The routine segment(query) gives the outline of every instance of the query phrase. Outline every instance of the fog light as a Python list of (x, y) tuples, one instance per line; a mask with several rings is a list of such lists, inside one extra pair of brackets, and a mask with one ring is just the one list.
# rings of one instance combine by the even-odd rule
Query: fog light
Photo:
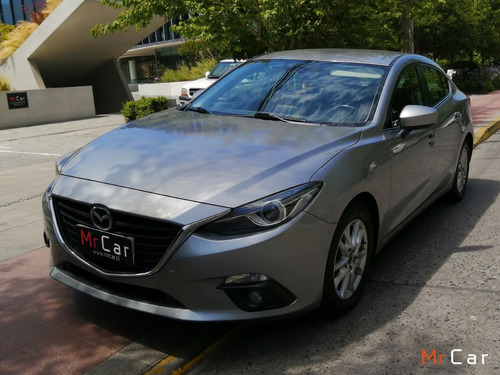
[(261, 305), (263, 301), (263, 297), (261, 293), (259, 291), (253, 290), (254, 291), (250, 291), (248, 295), (249, 301), (253, 304), (257, 306)]
[(230, 276), (225, 279), (225, 282), (217, 288), (223, 290), (236, 306), (245, 311), (251, 312), (269, 310), (284, 307), (293, 303), (297, 299), (293, 294), (281, 285), (264, 274), (249, 273)]

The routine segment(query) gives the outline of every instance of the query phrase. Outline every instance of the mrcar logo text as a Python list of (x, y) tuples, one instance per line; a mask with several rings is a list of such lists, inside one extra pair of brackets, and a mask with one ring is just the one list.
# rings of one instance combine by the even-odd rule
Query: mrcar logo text
[(424, 365), (430, 364), (433, 365), (442, 365), (447, 363), (451, 363), (453, 365), (487, 365), (488, 354), (483, 353), (481, 354), (466, 353), (461, 349), (452, 349), (450, 353), (440, 353), (435, 348), (431, 350), (422, 349), (421, 354), (421, 364)]

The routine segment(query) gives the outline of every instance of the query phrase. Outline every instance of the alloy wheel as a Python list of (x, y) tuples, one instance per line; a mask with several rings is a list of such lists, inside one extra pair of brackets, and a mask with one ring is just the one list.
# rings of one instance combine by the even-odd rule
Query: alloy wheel
[(360, 285), (365, 270), (368, 253), (368, 234), (365, 225), (362, 220), (356, 219), (349, 223), (342, 233), (337, 249), (334, 267), (334, 284), (337, 295), (340, 299), (345, 300), (351, 297)]

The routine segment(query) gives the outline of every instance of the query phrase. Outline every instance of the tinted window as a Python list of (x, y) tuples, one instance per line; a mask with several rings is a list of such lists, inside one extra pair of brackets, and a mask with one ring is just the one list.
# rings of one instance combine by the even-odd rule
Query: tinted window
[(430, 105), (434, 106), (447, 96), (449, 91), (449, 87), (447, 78), (442, 73), (435, 69), (427, 66), (423, 66), (423, 70), (427, 83), (430, 99)]
[(401, 74), (398, 80), (393, 96), (391, 107), (391, 126), (394, 127), (399, 126), (399, 117), (402, 110), (406, 105), (424, 105), (423, 96), (421, 87), (416, 68), (414, 65), (405, 69)]
[(340, 125), (344, 124), (353, 125), (366, 123), (375, 103), (380, 86), (386, 73), (386, 68), (377, 66), (316, 61), (280, 60), (256, 60), (241, 66), (232, 71), (192, 102), (190, 106), (194, 108), (201, 107), (212, 113), (225, 115), (253, 116), (258, 112), (263, 112), (281, 117), (287, 120)]

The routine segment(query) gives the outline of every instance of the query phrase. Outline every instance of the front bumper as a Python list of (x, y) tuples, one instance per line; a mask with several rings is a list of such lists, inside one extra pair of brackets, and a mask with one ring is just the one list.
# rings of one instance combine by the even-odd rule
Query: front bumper
[[(145, 202), (152, 199), (151, 194), (99, 184), (99, 189), (90, 182), (85, 180), (86, 189), (76, 189), (72, 185), (82, 183), (62, 176), (66, 181), (56, 186), (65, 186), (52, 191), (48, 190), (43, 202), (45, 231), (50, 242), (51, 256), (51, 277), (84, 293), (115, 304), (142, 311), (176, 319), (196, 321), (227, 321), (266, 318), (300, 313), (317, 307), (321, 301), (325, 267), (334, 226), (306, 213), (299, 214), (295, 219), (276, 228), (251, 235), (229, 237), (206, 234), (191, 228), (185, 240), (162, 259), (162, 266), (147, 274), (115, 274), (98, 269), (81, 258), (65, 244), (57, 227), (51, 203), (51, 194), (63, 194), (73, 199), (83, 199), (89, 202), (120, 206), (124, 200), (115, 198), (130, 196), (125, 202), (128, 210), (144, 212)], [(238, 306), (223, 286), (227, 277), (246, 273), (256, 273), (265, 275), (292, 295), (286, 306), (258, 311), (246, 311)], [(217, 215), (216, 208), (196, 205), (185, 211), (178, 210), (175, 218), (168, 218), (186, 227), (200, 220), (202, 214), (206, 217)], [(165, 217), (169, 205), (181, 207), (184, 202), (170, 198), (163, 200), (156, 198), (152, 217), (158, 217), (161, 211)]]
[(193, 99), (188, 97), (183, 96), (179, 96), (178, 101), (179, 99), (180, 105), (184, 105), (188, 103)]

